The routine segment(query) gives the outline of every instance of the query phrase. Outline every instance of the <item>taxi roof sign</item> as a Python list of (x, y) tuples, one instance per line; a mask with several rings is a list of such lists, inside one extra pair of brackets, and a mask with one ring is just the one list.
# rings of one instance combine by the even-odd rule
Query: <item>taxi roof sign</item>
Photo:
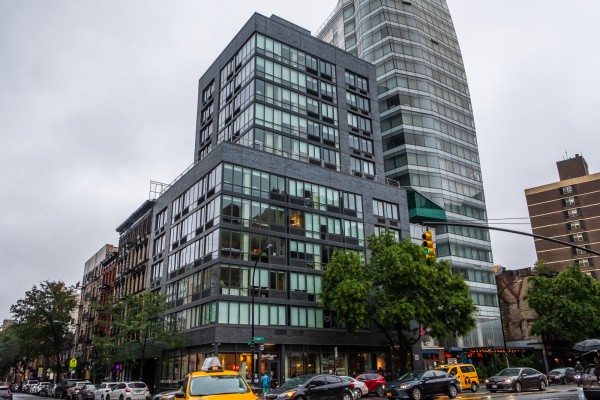
[(210, 357), (205, 359), (201, 368), (201, 371), (209, 372), (210, 371), (222, 371), (223, 369), (220, 362), (219, 361), (218, 357)]

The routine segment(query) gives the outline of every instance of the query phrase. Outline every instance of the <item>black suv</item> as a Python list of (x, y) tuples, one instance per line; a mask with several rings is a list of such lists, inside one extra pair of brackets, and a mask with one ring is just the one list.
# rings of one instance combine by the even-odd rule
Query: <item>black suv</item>
[(264, 396), (264, 400), (274, 400), (285, 393), (289, 392), (289, 397), (285, 396), (291, 400), (304, 399), (318, 400), (325, 399), (348, 400), (353, 400), (352, 389), (350, 383), (338, 376), (321, 374), (323, 375), (303, 375), (289, 379), (282, 385), (267, 392)]
[(66, 398), (67, 390), (68, 388), (73, 386), (78, 382), (82, 381), (82, 379), (64, 379), (59, 383), (55, 389), (54, 393), (54, 397), (57, 398)]

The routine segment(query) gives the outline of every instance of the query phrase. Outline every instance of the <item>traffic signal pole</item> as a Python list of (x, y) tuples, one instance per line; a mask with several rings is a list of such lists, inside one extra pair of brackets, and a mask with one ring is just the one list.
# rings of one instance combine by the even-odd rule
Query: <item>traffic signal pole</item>
[(500, 231), (522, 235), (541, 239), (553, 242), (574, 248), (580, 249), (592, 254), (600, 255), (600, 252), (595, 251), (575, 244), (544, 236), (531, 233), (523, 232), (504, 228), (492, 227), (486, 225), (463, 222), (432, 221), (424, 221), (421, 225), (430, 226), (438, 226), (442, 225), (451, 226), (459, 226), (479, 228)]

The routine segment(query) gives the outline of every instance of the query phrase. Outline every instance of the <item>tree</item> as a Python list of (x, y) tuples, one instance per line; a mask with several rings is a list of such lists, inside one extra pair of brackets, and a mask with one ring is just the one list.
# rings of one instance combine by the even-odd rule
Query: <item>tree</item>
[(15, 322), (12, 329), (25, 356), (32, 356), (43, 355), (49, 358), (50, 362), (54, 361), (56, 375), (60, 378), (61, 371), (60, 354), (71, 346), (71, 340), (68, 334), (68, 328), (71, 322), (71, 315), (77, 304), (76, 296), (73, 290), (60, 281), (52, 282), (47, 280), (40, 283), (39, 289), (35, 284), (32, 289), (26, 292), (25, 297), (11, 306), (10, 310), (13, 315)]
[(537, 318), (531, 326), (531, 335), (541, 335), (545, 343), (548, 339), (552, 343), (570, 347), (579, 341), (600, 336), (600, 328), (600, 284), (589, 275), (583, 272), (579, 266), (572, 265), (555, 276), (546, 274), (539, 274), (528, 278), (529, 287), (528, 294), (528, 304), (537, 314)]
[(359, 256), (347, 251), (335, 252), (323, 278), (323, 303), (335, 313), (339, 320), (344, 322), (347, 330), (352, 333), (357, 327), (364, 327), (368, 318), (384, 331), (389, 340), (392, 340), (389, 331), (395, 331), (397, 335), (401, 371), (408, 366), (408, 354), (422, 332), (419, 328), (415, 334), (410, 328), (411, 322), (416, 321), (420, 327), (428, 329), (430, 335), (434, 337), (443, 337), (451, 335), (464, 335), (475, 327), (474, 311), (475, 307), (469, 293), (469, 289), (461, 275), (452, 275), (449, 263), (445, 261), (438, 262), (434, 259), (425, 259), (419, 246), (407, 240), (397, 241), (389, 231), (377, 237), (372, 235), (368, 241), (368, 247), (371, 252), (371, 261), (363, 265)]
[(106, 337), (98, 337), (93, 339), (94, 347), (98, 353), (97, 358), (103, 366), (109, 365), (117, 361), (134, 363), (139, 362), (139, 376), (141, 380), (144, 363), (151, 357), (160, 356), (163, 349), (181, 345), (181, 337), (177, 332), (166, 331), (162, 316), (170, 307), (163, 296), (155, 292), (145, 292), (135, 295), (130, 295), (102, 305), (95, 305), (96, 309), (111, 316), (111, 335)]
[(16, 337), (12, 333), (10, 326), (9, 328), (0, 332), (0, 376), (5, 378), (12, 368), (16, 368), (20, 358), (19, 356)]

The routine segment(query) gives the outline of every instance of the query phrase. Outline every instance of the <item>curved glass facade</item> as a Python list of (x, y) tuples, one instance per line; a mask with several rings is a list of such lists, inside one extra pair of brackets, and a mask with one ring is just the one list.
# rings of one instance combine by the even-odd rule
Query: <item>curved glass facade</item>
[[(442, 207), (448, 220), (460, 220), (485, 223), (487, 218), (485, 201), (473, 114), (465, 71), (453, 23), (445, 0), (398, 1), (394, 0), (340, 0), (333, 14), (318, 34), (320, 38), (376, 65), (385, 173), (387, 177), (397, 180), (404, 186), (411, 186)], [(466, 347), (488, 347), (502, 344), (502, 336), (493, 270), (493, 262), (489, 232), (485, 229), (439, 226), (436, 230), (436, 244), (438, 256), (452, 261), (454, 272), (464, 275), (470, 285), (474, 301), (478, 308), (478, 328), (469, 335), (460, 339), (458, 345)], [(411, 222), (422, 222), (428, 218), (411, 218)], [(418, 216), (419, 212), (413, 212), (410, 216)]]

